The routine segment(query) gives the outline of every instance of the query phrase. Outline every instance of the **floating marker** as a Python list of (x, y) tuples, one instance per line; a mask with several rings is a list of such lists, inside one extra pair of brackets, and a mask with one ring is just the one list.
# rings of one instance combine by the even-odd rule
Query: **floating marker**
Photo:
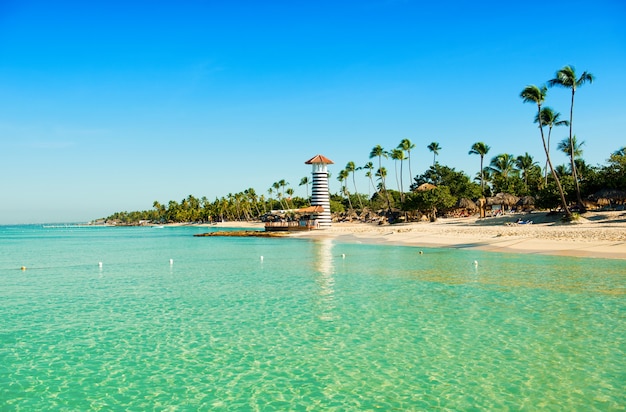
[(474, 260), (476, 261), (473, 262), (474, 266), (478, 266), (478, 261)]
[(26, 267), (25, 266), (21, 266), (21, 270), (24, 271), (26, 270)]
[(101, 268), (103, 267), (103, 263), (101, 262), (98, 263), (100, 269)]
[(169, 261), (170, 265), (173, 265), (173, 259), (170, 259)]
[(419, 253), (421, 256), (423, 253), (423, 251), (420, 250)]
[(260, 261), (263, 262), (264, 258), (264, 256), (260, 256)]
[(344, 254), (342, 254), (342, 258), (345, 259), (346, 255)]

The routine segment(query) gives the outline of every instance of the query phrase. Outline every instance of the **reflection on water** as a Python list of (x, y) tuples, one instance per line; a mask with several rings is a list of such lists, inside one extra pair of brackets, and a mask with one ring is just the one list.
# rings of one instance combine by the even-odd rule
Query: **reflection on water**
[(316, 253), (315, 265), (319, 275), (316, 281), (320, 288), (319, 292), (320, 298), (320, 319), (326, 321), (332, 321), (334, 318), (333, 311), (335, 307), (334, 300), (334, 266), (332, 253), (334, 244), (331, 239), (323, 239), (315, 243), (315, 255)]

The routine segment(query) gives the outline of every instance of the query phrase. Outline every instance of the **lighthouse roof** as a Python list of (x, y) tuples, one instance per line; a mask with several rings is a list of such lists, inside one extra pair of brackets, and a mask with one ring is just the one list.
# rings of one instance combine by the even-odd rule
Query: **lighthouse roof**
[(328, 164), (333, 164), (335, 163), (331, 160), (322, 155), (318, 154), (309, 160), (304, 163), (307, 164), (321, 164), (319, 163)]

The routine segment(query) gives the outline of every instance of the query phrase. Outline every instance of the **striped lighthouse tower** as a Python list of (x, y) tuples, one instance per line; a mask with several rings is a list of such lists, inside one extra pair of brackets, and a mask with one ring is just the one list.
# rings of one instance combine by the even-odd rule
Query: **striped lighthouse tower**
[(322, 210), (318, 213), (315, 214), (314, 218), (318, 221), (320, 230), (331, 227), (330, 198), (329, 190), (327, 165), (335, 163), (322, 155), (317, 155), (304, 163), (312, 165), (312, 195), (311, 206), (321, 206)]

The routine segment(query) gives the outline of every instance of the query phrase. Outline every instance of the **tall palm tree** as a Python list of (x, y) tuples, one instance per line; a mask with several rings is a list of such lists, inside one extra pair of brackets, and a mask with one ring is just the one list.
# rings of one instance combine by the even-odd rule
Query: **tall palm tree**
[(436, 161), (436, 157), (439, 153), (439, 150), (441, 150), (441, 148), (438, 142), (431, 142), (427, 147), (433, 154), (433, 166), (435, 165)]
[(586, 83), (592, 83), (595, 78), (592, 74), (586, 71), (582, 73), (580, 77), (577, 77), (574, 67), (570, 66), (564, 66), (563, 68), (557, 71), (554, 78), (548, 81), (548, 86), (552, 87), (557, 86), (571, 89), (571, 100), (569, 126), (570, 161), (575, 184), (578, 205), (583, 212), (586, 210), (581, 197), (580, 188), (576, 174), (573, 141), (573, 117), (574, 101), (576, 89)]
[(354, 210), (353, 209), (352, 204), (350, 199), (350, 195), (346, 184), (344, 183), (349, 176), (349, 172), (345, 169), (343, 169), (339, 171), (337, 178), (337, 179), (341, 184), (341, 193), (347, 197), (349, 204), (350, 211)]
[(407, 158), (409, 165), (410, 183), (413, 179), (413, 176), (411, 168), (411, 150), (415, 148), (415, 144), (412, 143), (410, 139), (406, 138), (402, 139), (398, 147), (399, 148), (407, 152)]
[[(547, 90), (546, 86), (539, 87), (535, 85), (529, 85), (524, 88), (520, 94), (520, 96), (524, 103), (535, 103), (537, 106), (537, 114), (540, 116), (542, 104), (545, 100)], [(539, 127), (542, 141), (548, 164), (558, 189), (561, 200), (562, 207), (565, 213), (567, 219), (571, 220), (572, 215), (567, 205), (564, 192), (559, 178), (553, 168), (549, 152), (544, 135), (543, 126), (540, 122)]]
[(309, 202), (309, 186), (308, 186), (310, 182), (308, 177), (306, 176), (300, 180), (299, 186), (306, 185), (307, 202), (308, 200)]
[(400, 179), (398, 179), (397, 161), (399, 160), (402, 162), (404, 159), (404, 152), (402, 149), (396, 148), (392, 150), (390, 156), (395, 162), (395, 168), (396, 180), (398, 188), (402, 197), (403, 190), (402, 179), (401, 172), (400, 175)]
[[(382, 168), (382, 157), (388, 158), (388, 152), (384, 150), (383, 146), (377, 145), (371, 150), (369, 157), (371, 159), (375, 157), (378, 157), (379, 166), (378, 170), (379, 172)], [(382, 181), (384, 189), (386, 195), (386, 188), (384, 184), (384, 178)], [(378, 176), (378, 172), (377, 171), (376, 176)]]
[(356, 167), (355, 163), (353, 161), (349, 161), (346, 166), (345, 170), (352, 175), (353, 184), (355, 191), (355, 195), (356, 193), (357, 197), (362, 211), (363, 207), (362, 202), (360, 196), (358, 195), (358, 191), (356, 186), (355, 177), (355, 173), (356, 171), (361, 169), (360, 167)]
[(482, 142), (477, 142), (472, 145), (471, 149), (468, 154), (476, 154), (480, 156), (480, 168), (481, 192), (484, 196), (484, 180), (485, 180), (483, 163), (484, 157), (489, 151), (491, 147)]
[[(535, 116), (535, 123), (539, 123), (543, 126), (549, 126), (547, 141), (548, 152), (550, 149), (551, 133), (553, 126), (568, 126), (570, 121), (564, 120), (559, 120), (561, 115), (559, 112), (555, 112), (552, 108), (546, 106), (542, 108), (540, 113)], [(545, 182), (547, 186), (548, 165), (546, 159), (545, 172)]]

